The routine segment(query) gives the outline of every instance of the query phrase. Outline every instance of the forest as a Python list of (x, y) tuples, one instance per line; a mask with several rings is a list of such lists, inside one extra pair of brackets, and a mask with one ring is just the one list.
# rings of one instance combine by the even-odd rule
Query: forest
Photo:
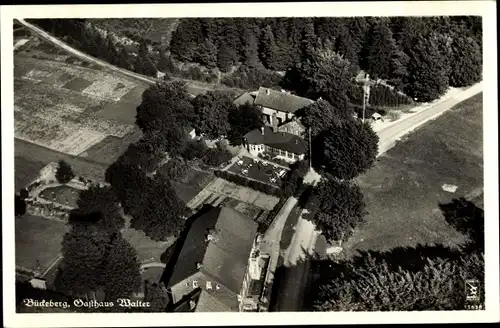
[[(482, 77), (482, 17), (470, 16), (442, 16), (438, 17), (345, 17), (279, 18), (187, 18), (179, 20), (168, 38), (158, 37), (158, 24), (150, 24), (142, 29), (139, 23), (134, 29), (134, 40), (127, 44), (120, 40), (127, 37), (120, 25), (105, 24), (110, 33), (103, 33), (102, 23), (98, 30), (94, 19), (53, 19), (31, 20), (36, 24), (57, 36), (66, 38), (68, 43), (110, 63), (146, 75), (156, 77), (158, 70), (166, 74), (164, 78), (178, 77), (225, 84), (231, 87), (254, 89), (260, 86), (279, 88), (283, 87), (300, 94), (300, 90), (293, 89), (299, 82), (293, 78), (298, 70), (308, 64), (314, 54), (320, 52), (335, 52), (346, 65), (349, 76), (353, 78), (362, 70), (370, 75), (371, 79), (383, 81), (416, 101), (430, 101), (438, 98), (450, 87), (464, 87), (480, 81)], [(384, 105), (407, 103), (407, 99), (397, 100), (400, 96), (378, 95), (377, 100)], [(360, 85), (352, 81), (351, 103), (358, 104)], [(386, 104), (381, 100), (390, 97)]]

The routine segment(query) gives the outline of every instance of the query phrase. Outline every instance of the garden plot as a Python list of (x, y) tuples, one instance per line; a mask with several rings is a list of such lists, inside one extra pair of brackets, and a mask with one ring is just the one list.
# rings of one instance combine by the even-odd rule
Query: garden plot
[(89, 86), (82, 91), (84, 94), (88, 94), (102, 99), (110, 99), (114, 101), (118, 101), (131, 90), (135, 87), (135, 84), (131, 82), (111, 76), (105, 76), (104, 78), (100, 79)]
[(33, 69), (29, 71), (21, 78), (37, 82), (41, 82), (52, 74), (53, 73), (47, 70)]

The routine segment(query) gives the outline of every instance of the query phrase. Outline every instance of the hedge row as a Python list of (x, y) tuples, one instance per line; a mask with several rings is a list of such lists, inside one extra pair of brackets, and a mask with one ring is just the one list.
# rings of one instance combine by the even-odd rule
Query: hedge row
[(246, 66), (242, 65), (236, 71), (229, 75), (223, 78), (221, 82), (226, 85), (230, 87), (235, 87), (243, 89), (256, 89), (261, 86), (271, 88), (279, 88), (279, 84), (282, 78), (280, 75), (273, 71), (263, 68), (250, 68)]
[[(373, 107), (397, 107), (402, 105), (411, 104), (412, 102), (411, 98), (398, 92), (396, 89), (392, 89), (386, 86), (379, 84), (370, 87), (369, 105)], [(350, 102), (355, 105), (362, 106), (363, 98), (363, 88), (362, 84), (353, 84), (353, 85), (349, 94)]]
[(258, 222), (259, 226), (258, 227), (258, 232), (262, 234), (264, 234), (271, 224), (272, 222), (279, 212), (284, 205), (288, 198), (286, 197), (281, 197), (278, 202), (263, 220)]
[(214, 172), (215, 176), (245, 187), (247, 187), (257, 191), (263, 192), (263, 193), (277, 197), (282, 197), (283, 193), (281, 189), (278, 188), (265, 183), (254, 180), (251, 180), (241, 176), (231, 173), (227, 171), (215, 170)]

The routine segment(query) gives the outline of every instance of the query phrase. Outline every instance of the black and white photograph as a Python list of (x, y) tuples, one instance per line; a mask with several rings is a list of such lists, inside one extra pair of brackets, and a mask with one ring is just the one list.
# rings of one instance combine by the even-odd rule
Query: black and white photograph
[[(359, 14), (360, 3), (201, 4), (165, 5), (46, 6), (52, 10), (34, 10), (45, 6), (2, 6), (2, 185), (4, 285), (10, 288), (9, 317), (34, 327), (88, 325), (70, 315), (84, 312), (90, 321), (102, 314), (120, 315), (120, 325), (144, 325), (149, 315), (161, 324), (194, 324), (172, 319), (181, 313), (192, 312), (194, 317), (212, 312), (239, 312), (235, 324), (248, 324), (272, 311), (281, 313), (272, 323), (314, 323), (316, 314), (327, 322), (356, 322), (354, 318), (377, 313), (388, 323), (390, 314), (411, 314), (411, 319), (433, 321), (421, 311), (441, 311), (433, 316), (450, 320), (499, 321), (498, 254), (498, 114), (496, 62), (496, 3), (487, 1), (393, 2), (398, 9), (382, 11), (380, 3), (368, 3)], [(45, 321), (25, 318), (31, 313), (55, 314)], [(220, 325), (224, 317), (218, 321), (201, 323)]]

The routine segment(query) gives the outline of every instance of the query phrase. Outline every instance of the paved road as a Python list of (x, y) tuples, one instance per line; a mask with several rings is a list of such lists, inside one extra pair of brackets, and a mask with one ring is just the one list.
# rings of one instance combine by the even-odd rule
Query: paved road
[[(106, 62), (91, 56), (70, 46), (64, 42), (52, 36), (38, 27), (19, 18), (18, 21), (26, 27), (40, 36), (68, 52), (86, 61), (99, 65), (108, 69), (125, 75), (149, 84), (155, 84), (161, 80), (135, 73), (125, 69), (117, 67)], [(233, 91), (241, 93), (245, 91), (240, 89), (226, 87), (222, 85), (215, 85), (186, 79), (174, 78), (173, 79), (186, 82), (188, 92), (193, 95), (203, 93), (209, 90), (224, 90)]]
[(414, 115), (409, 116), (396, 123), (377, 132), (379, 136), (379, 156), (394, 146), (397, 140), (430, 120), (434, 119), (442, 114), (458, 103), (475, 95), (482, 91), (482, 83), (477, 84), (456, 94), (445, 100), (437, 102), (436, 104)]
[[(303, 219), (301, 214), (296, 226), (296, 230), (289, 248), (285, 251), (285, 255), (283, 272), (280, 282), (280, 290), (279, 297), (275, 306), (275, 311), (297, 311), (301, 309), (303, 299), (304, 291), (307, 285), (309, 266), (309, 262), (299, 260), (306, 257), (306, 253), (312, 254), (319, 234), (315, 229), (313, 224)], [(482, 82), (455, 95), (448, 99), (441, 101), (418, 113), (402, 120), (377, 132), (379, 136), (379, 156), (394, 146), (396, 141), (403, 136), (428, 121), (436, 118), (458, 103), (475, 95), (482, 91)], [(316, 183), (318, 180), (318, 175), (311, 173), (307, 177), (307, 183)]]

